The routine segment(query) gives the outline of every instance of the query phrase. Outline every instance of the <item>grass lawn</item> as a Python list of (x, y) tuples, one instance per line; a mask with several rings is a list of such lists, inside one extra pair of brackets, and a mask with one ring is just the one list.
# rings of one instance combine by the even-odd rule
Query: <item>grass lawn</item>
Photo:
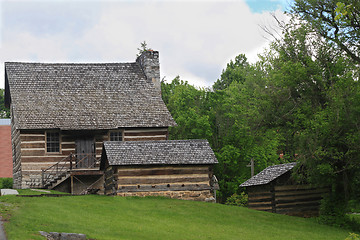
[(254, 240), (259, 239), (263, 240), (270, 239), (307, 239), (345, 239), (348, 235), (348, 231), (337, 228), (317, 224), (313, 219), (306, 219), (286, 216), (251, 210), (246, 208), (209, 203), (177, 200), (162, 198), (130, 198), (89, 195), (85, 196), (43, 197), (26, 197), (4, 196), (0, 197), (0, 214), (6, 219), (5, 228), (9, 239), (13, 240), (20, 239), (45, 239), (38, 234), (39, 230), (50, 232), (67, 232), (84, 233), (90, 238), (101, 240), (112, 239), (249, 239)]

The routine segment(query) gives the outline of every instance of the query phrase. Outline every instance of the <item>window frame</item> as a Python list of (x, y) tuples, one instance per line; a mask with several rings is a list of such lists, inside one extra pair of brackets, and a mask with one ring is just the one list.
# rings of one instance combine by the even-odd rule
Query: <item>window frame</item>
[[(46, 154), (60, 154), (62, 152), (61, 145), (61, 135), (60, 131), (56, 130), (49, 130), (45, 132), (45, 150)], [(48, 151), (48, 134), (52, 134), (50, 133), (58, 133), (58, 147), (59, 151), (55, 152), (56, 151)]]
[[(123, 142), (124, 140), (124, 131), (122, 130), (110, 130), (108, 134), (108, 140), (111, 141), (115, 141), (115, 140), (111, 140), (111, 133), (119, 133), (119, 136), (116, 137), (119, 137), (121, 136), (121, 140), (120, 141)], [(118, 141), (120, 140), (117, 140)]]

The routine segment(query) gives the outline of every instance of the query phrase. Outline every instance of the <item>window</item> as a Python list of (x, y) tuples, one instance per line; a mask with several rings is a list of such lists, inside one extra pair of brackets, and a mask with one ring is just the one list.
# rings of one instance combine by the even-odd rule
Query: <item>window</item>
[(122, 131), (111, 131), (110, 134), (110, 141), (122, 141)]
[(60, 152), (60, 136), (59, 132), (46, 132), (46, 138), (47, 152), (50, 153), (55, 153)]

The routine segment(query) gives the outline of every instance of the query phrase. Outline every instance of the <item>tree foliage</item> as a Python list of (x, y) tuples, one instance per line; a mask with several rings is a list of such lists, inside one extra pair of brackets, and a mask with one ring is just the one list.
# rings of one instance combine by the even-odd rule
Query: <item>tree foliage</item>
[(10, 111), (9, 109), (5, 107), (5, 102), (4, 89), (0, 89), (0, 118), (10, 118)]
[[(335, 211), (337, 216), (343, 215), (346, 208), (345, 204), (351, 199), (360, 199), (360, 167), (360, 89), (358, 64), (360, 63), (359, 54), (359, 2), (352, 0), (334, 1), (296, 0), (292, 11), (293, 16), (289, 22), (281, 26), (283, 38), (275, 40), (255, 64), (250, 64), (242, 53), (229, 62), (219, 78), (212, 86), (212, 90), (196, 88), (177, 78), (170, 83), (163, 83), (163, 98), (179, 126), (169, 130), (172, 139), (203, 138), (208, 139), (219, 161), (215, 169), (220, 185), (219, 197), (223, 203), (235, 193), (240, 195), (239, 185), (250, 177), (250, 170), (247, 166), (252, 158), (255, 162), (255, 174), (270, 165), (295, 161), (299, 162), (294, 177), (300, 182), (310, 183), (314, 185), (331, 186), (332, 192), (328, 200), (331, 204), (324, 204), (322, 214), (329, 214), (322, 219), (333, 219), (330, 214)], [(336, 209), (337, 204), (343, 206)]]
[(245, 81), (247, 73), (246, 70), (249, 66), (249, 64), (245, 55), (241, 54), (237, 56), (236, 55), (234, 63), (231, 59), (230, 61), (227, 65), (226, 69), (222, 71), (221, 78), (216, 81), (213, 86), (214, 91), (215, 90), (222, 90), (228, 87), (234, 81), (242, 83)]
[(360, 63), (360, 2), (357, 0), (329, 0), (325, 1), (319, 0), (296, 0), (291, 12), (310, 23), (315, 30), (323, 37), (335, 43), (352, 58), (355, 62)]

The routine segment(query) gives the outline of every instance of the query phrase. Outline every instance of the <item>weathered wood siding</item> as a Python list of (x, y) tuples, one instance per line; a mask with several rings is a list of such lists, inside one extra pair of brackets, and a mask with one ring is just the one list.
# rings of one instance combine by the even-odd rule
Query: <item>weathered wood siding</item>
[[(41, 170), (49, 167), (68, 156), (71, 153), (76, 154), (76, 139), (83, 135), (94, 137), (95, 145), (96, 157), (100, 159), (101, 155), (103, 142), (109, 140), (109, 130), (76, 131), (60, 131), (60, 153), (46, 153), (46, 130), (16, 130), (13, 127), (12, 134), (13, 153), (14, 165), (13, 169), (14, 177), (14, 186), (21, 188), (41, 187)], [(154, 140), (166, 140), (168, 135), (167, 128), (141, 128), (139, 129), (121, 129), (123, 132), (123, 141), (129, 141)]]
[(149, 129), (144, 128), (141, 128), (137, 129), (125, 129), (123, 134), (124, 140), (125, 141), (141, 141), (160, 140), (167, 140), (168, 138), (168, 129), (166, 128), (147, 128)]
[(320, 203), (323, 195), (329, 192), (329, 188), (315, 188), (309, 185), (286, 185), (278, 186), (271, 184), (248, 187), (248, 207), (252, 209), (277, 213), (295, 216), (310, 217), (318, 215)]
[(122, 196), (165, 196), (173, 198), (195, 200), (203, 201), (208, 198), (213, 197), (212, 188), (210, 185), (210, 180), (212, 177), (212, 170), (210, 166), (199, 165), (193, 166), (171, 166), (147, 166), (133, 167), (117, 166), (114, 175), (116, 181), (117, 195)]
[(261, 186), (256, 186), (248, 187), (248, 207), (252, 209), (272, 212), (273, 210), (273, 193), (272, 186), (268, 185), (265, 185)]
[(317, 216), (319, 213), (319, 207), (323, 194), (330, 192), (328, 188), (315, 188), (309, 185), (287, 185), (285, 186), (274, 186), (275, 213), (278, 213), (295, 216), (301, 216), (306, 217)]
[[(21, 148), (20, 143), (21, 145), (20, 136), (20, 131), (16, 129), (15, 125), (14, 124), (13, 116), (11, 119), (11, 138), (12, 148), (13, 168), (13, 187), (16, 188), (22, 188), (22, 178), (21, 159)], [(11, 107), (11, 114), (13, 113)]]
[(114, 176), (114, 167), (110, 166), (108, 166), (105, 168), (104, 175), (104, 194), (107, 195), (116, 195), (116, 180)]
[[(76, 153), (75, 141), (79, 136), (79, 132), (73, 131), (60, 131), (60, 153), (47, 153), (46, 148), (46, 130), (21, 130), (20, 134), (21, 146), (22, 181), (22, 188), (39, 187), (41, 186), (41, 170), (49, 167), (68, 156), (72, 153)], [(96, 157), (100, 157), (101, 155), (103, 141), (108, 140), (108, 135), (107, 131), (92, 131), (91, 133), (94, 137), (96, 144)]]

